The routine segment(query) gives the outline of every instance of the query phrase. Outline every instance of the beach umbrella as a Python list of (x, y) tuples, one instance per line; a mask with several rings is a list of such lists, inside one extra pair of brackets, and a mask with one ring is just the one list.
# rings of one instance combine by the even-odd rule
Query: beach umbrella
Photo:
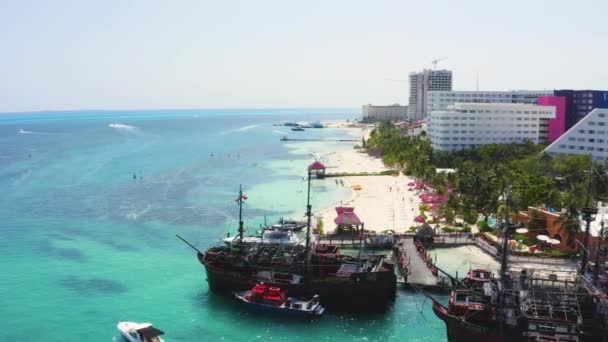
[(561, 241), (557, 239), (548, 239), (546, 242), (553, 245), (556, 245), (561, 243)]
[(528, 233), (529, 230), (526, 228), (518, 228), (520, 229), (516, 229), (516, 233), (523, 234)]
[(415, 183), (414, 182), (410, 182), (406, 185), (411, 186), (415, 186)]
[(545, 235), (538, 235), (536, 238), (540, 241), (546, 242), (550, 239), (549, 236)]

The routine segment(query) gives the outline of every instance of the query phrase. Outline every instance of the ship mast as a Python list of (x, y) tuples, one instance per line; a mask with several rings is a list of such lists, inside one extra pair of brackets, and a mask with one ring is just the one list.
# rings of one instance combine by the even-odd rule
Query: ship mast
[(307, 209), (306, 213), (307, 219), (306, 242), (306, 249), (308, 252), (309, 248), (310, 241), (311, 225), (311, 215), (312, 217), (310, 200), (311, 178), (311, 172), (310, 168), (308, 168), (307, 191)]
[(506, 212), (505, 220), (503, 228), (503, 241), (501, 255), (501, 267), (500, 271), (501, 281), (503, 288), (506, 284), (505, 281), (507, 277), (508, 269), (508, 255), (509, 239), (511, 232), (510, 214), (509, 207), (510, 188), (508, 186), (504, 193)]
[(502, 231), (503, 235), (503, 240), (501, 253), (500, 288), (498, 294), (498, 308), (497, 317), (499, 321), (499, 332), (501, 337), (504, 339), (506, 318), (506, 293), (508, 282), (508, 263), (509, 239), (512, 233), (512, 225), (510, 221), (510, 211), (509, 207), (510, 203), (510, 186), (506, 186), (504, 197), (506, 210), (505, 220)]
[(244, 223), (242, 219), (242, 208), (243, 200), (242, 185), (239, 185), (239, 195), (238, 199), (239, 209), (239, 226), (238, 230), (240, 242), (242, 242), (243, 238), (244, 227)]
[(595, 171), (592, 163), (589, 170), (588, 187), (586, 201), (586, 207), (581, 209), (582, 215), (582, 220), (586, 222), (586, 226), (584, 238), (584, 243), (582, 251), (581, 262), (580, 275), (585, 276), (586, 271), (587, 267), (587, 263), (589, 260), (589, 250), (590, 226), (592, 221), (595, 221), (595, 217), (598, 211), (597, 206), (591, 208), (592, 200), (592, 183)]

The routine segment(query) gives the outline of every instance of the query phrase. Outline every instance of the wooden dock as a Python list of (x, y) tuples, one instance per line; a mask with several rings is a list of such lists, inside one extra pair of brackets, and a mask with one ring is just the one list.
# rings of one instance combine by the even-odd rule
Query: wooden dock
[(431, 271), (426, 264), (418, 254), (416, 247), (414, 244), (413, 239), (404, 239), (400, 241), (403, 243), (409, 262), (409, 267), (408, 265), (409, 272), (407, 282), (415, 286), (437, 286), (439, 278), (431, 273)]

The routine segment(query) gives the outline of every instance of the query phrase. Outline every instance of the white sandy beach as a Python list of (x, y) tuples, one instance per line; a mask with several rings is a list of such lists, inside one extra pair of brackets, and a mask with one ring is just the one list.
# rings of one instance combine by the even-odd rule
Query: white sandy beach
[[(343, 186), (336, 184), (336, 180), (344, 182), (344, 186), (360, 185), (363, 189), (358, 191), (353, 190), (351, 198), (346, 198), (335, 204), (355, 207), (355, 212), (365, 224), (365, 229), (378, 232), (390, 229), (400, 233), (404, 232), (411, 226), (418, 225), (413, 221), (418, 213), (419, 199), (413, 191), (408, 191), (408, 183), (414, 180), (410, 177), (400, 175), (399, 177), (391, 176), (359, 176), (332, 178), (334, 177), (314, 181), (321, 182), (326, 182), (331, 186)], [(324, 161), (328, 173), (357, 172), (377, 172), (388, 170), (379, 159), (353, 149), (342, 152), (337, 152), (326, 156)], [(314, 214), (318, 218), (322, 217), (325, 232), (334, 231), (336, 214), (335, 209), (331, 207)], [(358, 129), (354, 129), (358, 135), (368, 133)]]

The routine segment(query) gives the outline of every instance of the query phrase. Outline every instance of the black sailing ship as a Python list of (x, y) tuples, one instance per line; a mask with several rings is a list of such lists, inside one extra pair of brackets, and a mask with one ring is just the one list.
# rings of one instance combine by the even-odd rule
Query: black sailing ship
[[(586, 276), (583, 267), (573, 282), (562, 284), (551, 276), (548, 282), (534, 276), (535, 270), (508, 271), (508, 242), (515, 229), (507, 220), (503, 227), (503, 242), (501, 248), (501, 264), (500, 279), (469, 282), (467, 287), (455, 288), (451, 293), (447, 308), (429, 295), (433, 301), (433, 310), (437, 317), (446, 323), (448, 341), (485, 342), (501, 341), (572, 342), (583, 342), (587, 341), (602, 342), (608, 341), (608, 308), (607, 289), (598, 287), (597, 266), (595, 281)], [(587, 265), (587, 254), (589, 227), (588, 223), (586, 234), (582, 264)], [(589, 223), (594, 208), (583, 208), (583, 219)]]
[(361, 310), (385, 308), (394, 301), (396, 293), (396, 277), (394, 273), (394, 264), (384, 256), (371, 256), (367, 258), (357, 258), (341, 253), (338, 246), (317, 244), (311, 241), (311, 216), (310, 191), (311, 175), (316, 171), (313, 163), (308, 168), (307, 218), (305, 243), (290, 243), (280, 239), (276, 240), (244, 236), (244, 223), (242, 217), (242, 207), (244, 196), (241, 190), (237, 199), (239, 206), (239, 220), (238, 235), (233, 238), (224, 239), (224, 245), (214, 246), (203, 252), (197, 250), (197, 259), (204, 266), (209, 287), (213, 292), (227, 294), (248, 289), (260, 282), (285, 289), (291, 296), (308, 297), (319, 295), (323, 300), (323, 305), (342, 310)]

